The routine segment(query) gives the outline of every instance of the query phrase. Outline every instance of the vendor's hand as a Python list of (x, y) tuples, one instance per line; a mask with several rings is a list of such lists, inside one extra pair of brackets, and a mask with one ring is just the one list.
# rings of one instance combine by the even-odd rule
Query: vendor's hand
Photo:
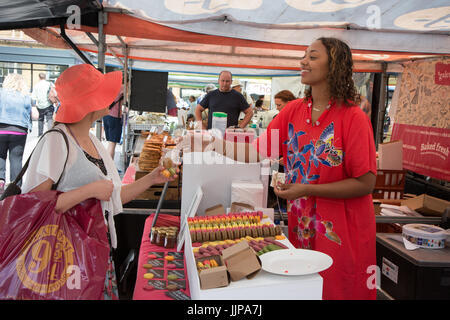
[(97, 180), (99, 181), (91, 182), (90, 186), (92, 190), (93, 197), (99, 200), (104, 201), (109, 201), (111, 197), (114, 187), (113, 182), (110, 180)]
[(209, 134), (205, 134), (193, 131), (195, 132), (190, 132), (184, 136), (179, 145), (184, 152), (200, 152), (213, 150), (213, 145), (215, 138)]
[(162, 166), (160, 166), (156, 168), (151, 172), (148, 175), (152, 182), (152, 185), (158, 184), (162, 184), (170, 181), (174, 181), (178, 176), (179, 170), (177, 166), (176, 170), (176, 174), (175, 175), (168, 178), (161, 173), (166, 169)]
[(293, 183), (295, 184), (281, 184), (275, 187), (274, 188), (274, 193), (279, 197), (288, 200), (294, 200), (302, 197), (307, 196), (306, 191), (306, 185), (297, 183)]

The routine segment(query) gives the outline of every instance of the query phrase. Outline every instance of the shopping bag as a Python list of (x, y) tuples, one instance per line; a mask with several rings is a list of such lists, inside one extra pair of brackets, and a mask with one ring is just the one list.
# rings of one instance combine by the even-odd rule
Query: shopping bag
[(107, 237), (107, 232), (100, 203), (97, 199), (89, 199), (81, 203), (64, 213), (58, 213), (54, 210), (59, 191), (41, 191), (8, 197), (0, 203), (0, 299), (102, 299), (110, 249)]

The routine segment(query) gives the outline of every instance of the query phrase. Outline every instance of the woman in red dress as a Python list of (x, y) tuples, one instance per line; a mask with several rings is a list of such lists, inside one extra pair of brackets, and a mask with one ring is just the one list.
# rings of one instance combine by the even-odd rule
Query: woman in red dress
[[(376, 240), (375, 216), (371, 195), (376, 181), (376, 152), (370, 120), (359, 106), (359, 100), (352, 78), (353, 63), (350, 48), (340, 40), (333, 38), (320, 38), (312, 43), (301, 60), (302, 73), (301, 82), (309, 86), (305, 93), (305, 98), (289, 102), (271, 122), (266, 132), (253, 142), (254, 146), (215, 139), (214, 150), (236, 160), (244, 155), (247, 162), (258, 160), (259, 156), (277, 158), (281, 155), (285, 160), (286, 183), (275, 188), (275, 193), (280, 197), (288, 200), (291, 206), (289, 214), (289, 239), (296, 247), (316, 250), (327, 254), (333, 258), (333, 265), (321, 274), (324, 280), (323, 299), (376, 299), (376, 290), (372, 282), (373, 272), (371, 267), (376, 265), (375, 245)], [(203, 147), (209, 143), (203, 140)]]
[(333, 259), (333, 266), (320, 274), (324, 277), (323, 299), (376, 299), (376, 291), (369, 280), (371, 274), (369, 266), (376, 265), (375, 242), (375, 218), (371, 194), (376, 180), (376, 153), (372, 129), (369, 119), (359, 107), (359, 103), (352, 77), (352, 58), (350, 48), (340, 40), (332, 38), (320, 38), (311, 44), (301, 61), (302, 73), (301, 82), (309, 86), (304, 98), (290, 102), (270, 124), (266, 133), (270, 146), (271, 130), (279, 130), (280, 151), (286, 160), (287, 182), (274, 191), (280, 197), (290, 201), (291, 207), (289, 223), (290, 239), (297, 247), (314, 249), (330, 255)]

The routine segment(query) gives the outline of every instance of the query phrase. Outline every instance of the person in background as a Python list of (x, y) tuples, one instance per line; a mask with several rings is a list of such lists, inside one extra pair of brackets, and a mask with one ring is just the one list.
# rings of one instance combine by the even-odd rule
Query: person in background
[[(251, 144), (239, 143), (213, 138), (213, 150), (236, 160), (243, 156), (246, 162), (259, 161), (259, 157), (275, 159), (282, 154), (286, 165), (286, 181), (274, 187), (275, 195), (288, 200), (291, 207), (289, 214), (289, 239), (296, 247), (321, 251), (333, 259), (332, 267), (320, 273), (323, 278), (323, 299), (376, 299), (376, 287), (368, 284), (370, 267), (376, 265), (376, 228), (372, 194), (376, 179), (376, 152), (372, 126), (368, 116), (359, 108), (360, 100), (353, 81), (353, 66), (352, 53), (347, 44), (337, 38), (319, 38), (309, 46), (300, 62), (302, 71), (301, 81), (308, 86), (305, 92), (305, 98), (295, 100), (287, 104), (269, 125), (266, 132)], [(192, 146), (208, 146), (207, 139), (204, 144), (190, 143), (196, 136), (190, 135), (183, 139)]]
[(57, 97), (57, 93), (54, 87), (55, 86), (51, 86), (50, 91), (48, 97), (48, 98), (52, 104), (54, 108), (53, 119), (53, 121), (56, 114), (59, 107), (59, 101)]
[(180, 97), (177, 97), (177, 109), (178, 125), (184, 127), (185, 127), (186, 123), (186, 120), (189, 109), (189, 105), (185, 100)]
[(189, 109), (189, 104), (181, 97), (176, 97), (177, 105), (177, 107), (180, 111), (180, 109), (187, 110)]
[(371, 112), (372, 110), (371, 105), (369, 101), (365, 96), (361, 96), (361, 100), (360, 107), (363, 112), (367, 115), (370, 120), (371, 118)]
[[(197, 98), (195, 107), (194, 108), (194, 117), (195, 115), (195, 110), (197, 106), (209, 92), (211, 92), (217, 89), (217, 88), (214, 84), (210, 83), (205, 86), (204, 90), (205, 92)], [(196, 128), (197, 129), (199, 129), (206, 128), (208, 125), (209, 109), (205, 109), (201, 114), (202, 119), (201, 122), (197, 122), (198, 124)]]
[(197, 106), (195, 114), (196, 121), (202, 121), (201, 113), (206, 109), (209, 110), (207, 130), (212, 128), (212, 116), (214, 112), (222, 112), (227, 113), (227, 127), (238, 126), (239, 115), (241, 111), (245, 113), (245, 117), (239, 125), (242, 128), (246, 127), (253, 115), (252, 109), (248, 104), (242, 94), (241, 94), (236, 91), (231, 89), (232, 75), (230, 71), (222, 71), (219, 75), (219, 89), (209, 92)]
[(243, 95), (247, 102), (250, 107), (253, 107), (253, 101), (251, 97), (244, 91), (243, 92), (243, 87), (242, 83), (239, 80), (235, 79), (237, 80), (233, 80), (231, 87), (234, 91), (235, 90)]
[(122, 114), (122, 105), (124, 98), (124, 90), (123, 85), (118, 95), (114, 101), (109, 107), (109, 113), (103, 119), (103, 126), (105, 134), (106, 140), (108, 144), (107, 150), (114, 161), (116, 144), (120, 143), (122, 132), (123, 125)]
[(32, 98), (34, 101), (39, 113), (38, 124), (38, 138), (42, 135), (44, 131), (44, 121), (47, 127), (47, 130), (53, 126), (53, 118), (54, 108), (53, 104), (49, 99), (49, 95), (53, 84), (46, 80), (46, 74), (42, 72), (39, 75), (39, 82), (34, 86), (32, 94)]
[[(57, 190), (61, 191), (56, 202), (55, 211), (62, 214), (74, 206), (90, 198), (94, 198), (100, 200), (111, 249), (108, 268), (104, 270), (105, 274), (104, 299), (118, 299), (118, 291), (113, 258), (113, 249), (117, 248), (117, 239), (114, 222), (114, 215), (122, 213), (124, 204), (134, 199), (152, 185), (173, 181), (177, 175), (167, 179), (162, 173), (164, 169), (161, 165), (143, 177), (129, 184), (122, 186), (118, 171), (113, 161), (101, 142), (90, 131), (91, 124), (109, 113), (108, 108), (118, 95), (122, 86), (122, 71), (116, 71), (103, 74), (94, 67), (88, 64), (79, 64), (66, 69), (55, 82), (59, 100), (61, 104), (55, 119), (55, 128), (62, 130), (68, 138), (69, 150), (61, 133), (53, 132), (46, 135), (38, 143), (30, 159), (29, 167), (26, 173), (22, 189), (24, 193), (51, 190), (53, 184), (60, 179)], [(96, 263), (94, 258), (91, 263)], [(66, 159), (67, 163), (64, 169)]]
[(264, 100), (257, 100), (255, 104), (255, 111), (266, 111), (268, 110), (264, 105), (263, 106)]
[(274, 96), (274, 100), (276, 107), (277, 111), (281, 111), (286, 104), (291, 101), (296, 99), (296, 98), (292, 92), (288, 90), (283, 90), (279, 92)]
[(194, 129), (194, 126), (195, 118), (193, 114), (188, 114), (186, 122), (186, 129), (191, 130), (189, 129)]
[(170, 116), (177, 116), (178, 111), (176, 98), (172, 92), (171, 88), (170, 87), (167, 91), (167, 97), (166, 101), (167, 109), (167, 114)]
[[(266, 96), (262, 95), (259, 95), (255, 102), (255, 109), (256, 107), (257, 103), (260, 108), (262, 106), (264, 102), (264, 97)], [(261, 102), (258, 102), (259, 101)]]
[(196, 106), (197, 105), (195, 96), (191, 95), (189, 98), (189, 108), (188, 115), (193, 115), (195, 114), (195, 110)]
[[(5, 188), (6, 174), (6, 161), (9, 153), (10, 175), (10, 182), (15, 180), (22, 168), (22, 159), (25, 147), (28, 132), (32, 130), (31, 109), (31, 99), (26, 81), (22, 75), (14, 73), (10, 73), (5, 77), (2, 88), (0, 88), (0, 194), (2, 194)], [(19, 186), (23, 183), (19, 181)]]
[[(206, 95), (207, 94), (212, 91), (217, 89), (217, 88), (214, 84), (210, 83), (205, 86), (204, 89), (205, 92), (197, 98), (196, 102), (196, 106), (195, 107), (201, 102)], [(194, 112), (195, 114), (195, 109)]]
[[(242, 94), (246, 100), (249, 106), (253, 109), (253, 101), (250, 95), (249, 95), (244, 91), (243, 90), (243, 86), (239, 79), (235, 79), (237, 80), (233, 80), (231, 87), (234, 90)], [(242, 121), (245, 117), (245, 113), (241, 112), (240, 111), (239, 121)]]

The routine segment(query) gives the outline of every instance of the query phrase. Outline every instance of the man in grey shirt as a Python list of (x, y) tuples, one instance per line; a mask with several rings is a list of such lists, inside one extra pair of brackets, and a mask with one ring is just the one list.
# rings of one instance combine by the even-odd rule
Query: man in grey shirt
[(248, 104), (243, 95), (231, 88), (232, 78), (231, 72), (227, 71), (222, 71), (219, 75), (219, 89), (209, 92), (196, 107), (195, 114), (196, 121), (202, 121), (201, 113), (206, 109), (209, 109), (208, 116), (208, 122), (207, 129), (211, 129), (212, 123), (212, 117), (214, 112), (223, 112), (227, 114), (227, 127), (234, 126), (238, 126), (239, 115), (241, 111), (246, 115), (239, 125), (242, 128), (246, 127), (253, 115), (252, 109)]

